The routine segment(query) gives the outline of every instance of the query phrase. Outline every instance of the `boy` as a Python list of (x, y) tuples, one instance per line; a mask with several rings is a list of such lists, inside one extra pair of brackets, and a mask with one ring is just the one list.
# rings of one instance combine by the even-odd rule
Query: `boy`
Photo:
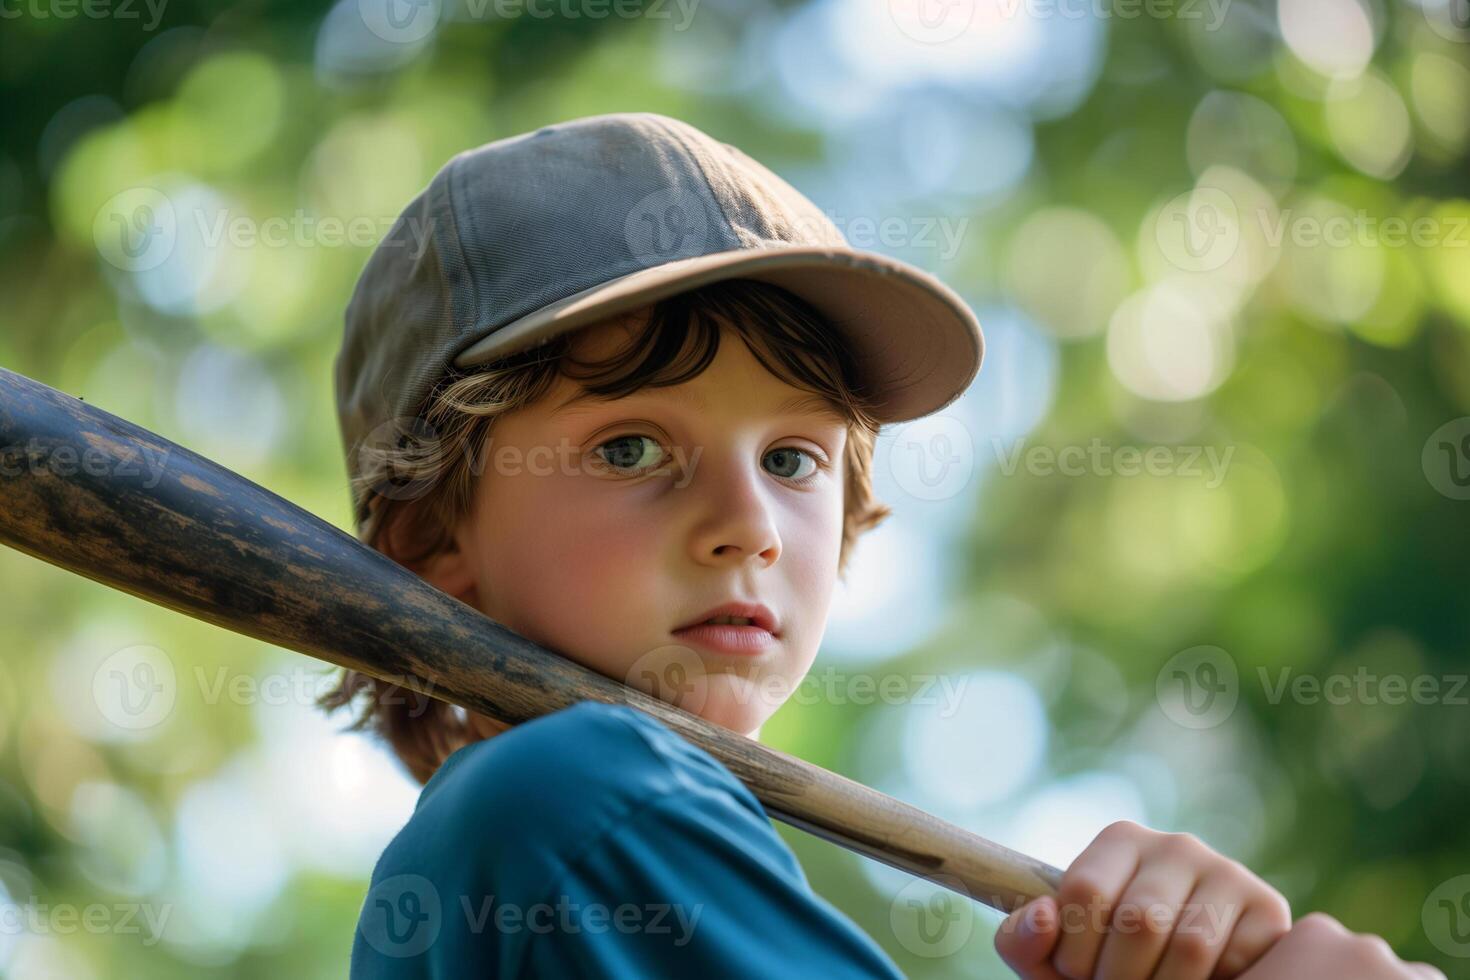
[[(336, 379), (360, 537), (435, 585), (537, 643), (629, 684), (675, 688), (680, 706), (751, 737), (811, 666), (853, 542), (890, 512), (873, 498), (869, 471), (878, 426), (935, 412), (962, 394), (979, 369), (983, 338), (966, 304), (938, 281), (897, 261), (852, 250), (812, 203), (742, 152), (665, 115), (632, 113), (584, 118), (486, 145), (453, 158), (409, 206), (367, 264), (352, 300)], [(717, 761), (634, 708), (585, 702), (512, 728), (348, 671), (328, 708), (370, 694), (360, 725), (372, 722), (424, 788), (412, 818), (381, 856), (364, 906), (351, 958), (353, 977), (787, 975), (900, 976), (871, 938), (815, 893), (751, 793)], [(1105, 831), (1067, 871), (1058, 900), (1040, 899), (1005, 920), (996, 944), (1021, 977), (1300, 977), (1301, 957), (1339, 957), (1337, 980), (1348, 977), (1363, 944), (1332, 923), (1312, 918), (1293, 928), (1285, 900), (1253, 875), (1191, 839), (1121, 823)], [(1175, 913), (1191, 903), (1219, 912), (1213, 931), (1174, 929)], [(1370, 977), (1425, 975), (1377, 950)], [(1160, 906), (1168, 922), (1123, 929), (1122, 911)]]

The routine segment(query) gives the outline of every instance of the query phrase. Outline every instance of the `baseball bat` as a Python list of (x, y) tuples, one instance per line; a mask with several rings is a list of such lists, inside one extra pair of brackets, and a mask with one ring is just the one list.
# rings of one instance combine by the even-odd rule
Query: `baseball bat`
[(549, 651), (432, 586), (411, 571), (343, 531), (238, 474), (140, 427), (22, 375), (0, 368), (0, 541), (29, 555), (132, 595), (245, 635), (408, 687), (514, 726), (586, 699), (637, 707), (718, 760), (746, 785), (775, 819), (1006, 912), (1057, 888), (1060, 870), (947, 823), (916, 807), (746, 737)]

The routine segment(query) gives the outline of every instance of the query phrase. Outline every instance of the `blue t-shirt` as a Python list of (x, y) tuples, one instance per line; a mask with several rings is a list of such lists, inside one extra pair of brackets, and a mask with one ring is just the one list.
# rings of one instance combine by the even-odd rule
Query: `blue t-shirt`
[(828, 978), (903, 976), (873, 939), (810, 888), (803, 871), (752, 793), (721, 763), (637, 708), (584, 701), (455, 751), (422, 790), (413, 815), (379, 858), (358, 924), (351, 959), (352, 980), (564, 976), (660, 978), (770, 977), (811, 973)]

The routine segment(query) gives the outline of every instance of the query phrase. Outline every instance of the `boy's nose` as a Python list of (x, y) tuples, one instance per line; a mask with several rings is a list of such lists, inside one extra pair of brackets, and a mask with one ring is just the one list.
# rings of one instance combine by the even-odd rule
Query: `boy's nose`
[(697, 476), (684, 491), (693, 495), (701, 512), (701, 519), (692, 535), (691, 546), (695, 560), (708, 563), (740, 563), (757, 556), (765, 565), (773, 564), (780, 557), (781, 541), (768, 488), (762, 486), (759, 468), (737, 464), (724, 467), (720, 473), (713, 472), (714, 467)]

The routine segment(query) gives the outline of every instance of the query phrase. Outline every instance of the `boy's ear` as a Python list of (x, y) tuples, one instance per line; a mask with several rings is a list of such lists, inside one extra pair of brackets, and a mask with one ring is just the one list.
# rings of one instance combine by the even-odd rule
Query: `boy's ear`
[(420, 576), (440, 590), (478, 609), (477, 596), (477, 582), (468, 553), (459, 548), (457, 536), (451, 538), (447, 547), (438, 551), (423, 561), (417, 571)]
[(414, 536), (416, 523), (410, 514), (412, 507), (403, 507), (386, 522), (380, 533), (379, 544), (383, 553), (403, 565), (440, 590), (478, 609), (477, 581), (470, 554), (460, 546), (461, 536), (458, 529), (449, 537), (445, 546), (427, 555), (421, 554), (422, 546), (415, 547)]

